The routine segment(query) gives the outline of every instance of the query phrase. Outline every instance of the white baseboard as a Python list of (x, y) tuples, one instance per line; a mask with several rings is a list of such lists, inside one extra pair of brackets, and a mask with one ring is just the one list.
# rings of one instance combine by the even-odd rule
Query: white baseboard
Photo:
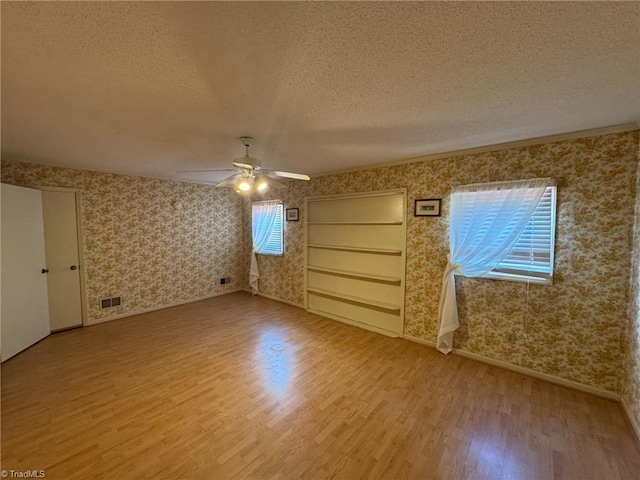
[(407, 340), (427, 346), (436, 349), (436, 343), (431, 341), (425, 340), (421, 338), (405, 334), (403, 338)]
[(621, 403), (623, 410), (627, 417), (633, 429), (637, 439), (640, 443), (640, 425), (634, 416), (627, 404), (624, 398), (622, 398)]
[[(454, 349), (452, 353), (467, 358), (504, 369), (566, 387), (596, 396), (605, 399), (618, 402), (622, 400), (619, 394), (566, 379), (552, 375), (539, 372), (534, 370), (498, 360), (478, 354), (458, 349)], [(425, 345), (436, 349), (436, 343), (408, 335), (404, 335), (404, 339)]]
[[(258, 291), (257, 295), (262, 297), (282, 303), (290, 305), (295, 307), (304, 309), (304, 305), (293, 302), (277, 297), (267, 294)], [(249, 289), (245, 289), (243, 290), (249, 293), (253, 292)]]
[(151, 312), (186, 304), (208, 299), (211, 298), (237, 292), (242, 291), (241, 287), (236, 289), (224, 292), (220, 292), (215, 294), (172, 303), (154, 307), (134, 311), (99, 319), (92, 320), (87, 322), (86, 326), (96, 325), (97, 324), (146, 313)]

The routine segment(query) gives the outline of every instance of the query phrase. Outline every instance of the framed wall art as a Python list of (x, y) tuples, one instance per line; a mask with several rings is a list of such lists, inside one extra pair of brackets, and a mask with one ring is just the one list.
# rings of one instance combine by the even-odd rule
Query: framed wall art
[(441, 199), (416, 199), (415, 202), (414, 216), (441, 216)]
[(286, 220), (289, 221), (299, 221), (299, 209), (297, 208), (287, 208), (286, 211)]

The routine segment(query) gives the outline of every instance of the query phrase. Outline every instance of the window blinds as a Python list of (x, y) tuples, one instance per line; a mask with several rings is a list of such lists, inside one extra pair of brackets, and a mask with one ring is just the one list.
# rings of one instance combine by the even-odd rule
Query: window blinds
[(550, 283), (553, 272), (553, 257), (555, 229), (556, 186), (548, 186), (525, 228), (508, 255), (486, 276), (490, 277), (509, 278), (515, 279), (520, 278), (543, 283)]

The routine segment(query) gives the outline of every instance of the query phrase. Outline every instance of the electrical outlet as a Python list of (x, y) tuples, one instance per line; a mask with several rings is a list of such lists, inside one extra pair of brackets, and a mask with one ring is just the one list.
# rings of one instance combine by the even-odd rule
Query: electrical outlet
[(111, 306), (117, 306), (121, 305), (121, 297), (115, 297), (111, 298)]
[(110, 298), (108, 299), (102, 299), (101, 302), (101, 307), (102, 309), (111, 307), (111, 300)]
[(229, 277), (225, 277), (225, 283), (227, 284), (231, 283), (231, 278)]
[(220, 284), (222, 285), (226, 284), (226, 278), (224, 277), (222, 278), (220, 278)]

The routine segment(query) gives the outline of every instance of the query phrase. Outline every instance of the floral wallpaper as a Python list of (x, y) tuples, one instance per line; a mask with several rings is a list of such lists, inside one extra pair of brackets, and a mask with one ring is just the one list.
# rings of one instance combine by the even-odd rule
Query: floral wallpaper
[[(20, 185), (61, 186), (82, 189), (81, 216), (83, 232), (84, 263), (81, 267), (86, 282), (88, 322), (92, 322), (119, 315), (131, 314), (144, 310), (237, 290), (242, 287), (243, 271), (238, 259), (242, 256), (241, 201), (234, 191), (196, 184), (3, 161), (1, 173), (2, 182)], [(122, 305), (105, 309), (100, 309), (100, 299), (121, 296)], [(231, 276), (231, 284), (220, 285), (219, 278)]]
[[(454, 336), (454, 347), (595, 387), (622, 393), (628, 404), (640, 418), (640, 335), (639, 304), (640, 262), (637, 182), (639, 131), (588, 138), (319, 177), (307, 182), (290, 182), (286, 188), (253, 199), (281, 199), (286, 208), (300, 208), (300, 221), (285, 223), (285, 256), (259, 256), (261, 292), (297, 305), (304, 304), (304, 196), (407, 188), (407, 250), (405, 308), (405, 334), (435, 342), (439, 296), (448, 247), (448, 195), (452, 185), (548, 176), (558, 179), (558, 201), (554, 285), (544, 286), (493, 280), (457, 278), (461, 327)], [(251, 248), (250, 200), (228, 189), (215, 189), (203, 185), (2, 161), (2, 181), (11, 184), (77, 187), (82, 191), (81, 207), (89, 322), (248, 287), (249, 255)], [(442, 217), (414, 217), (412, 213), (415, 198), (443, 198)], [(121, 295), (122, 306), (100, 310), (99, 299)], [(219, 285), (219, 277), (231, 276), (230, 285)], [(631, 255), (636, 218), (635, 251)]]
[[(285, 255), (281, 257), (258, 256), (261, 292), (297, 304), (304, 304), (304, 197), (407, 187), (407, 244), (405, 310), (405, 334), (435, 342), (439, 297), (448, 248), (448, 195), (452, 185), (536, 177), (555, 177), (558, 183), (554, 284), (547, 286), (483, 279), (457, 278), (458, 302), (461, 325), (453, 340), (456, 348), (613, 392), (619, 392), (623, 359), (622, 343), (628, 321), (630, 247), (633, 235), (638, 143), (638, 131), (454, 157), (313, 178), (310, 182), (291, 182), (286, 189), (268, 193), (266, 198), (283, 200), (285, 208), (300, 207), (300, 222), (287, 222), (285, 226)], [(413, 217), (414, 199), (442, 197), (442, 217)], [(244, 252), (251, 248), (249, 199), (244, 201)], [(243, 269), (248, 270), (247, 258)]]
[[(637, 171), (635, 211), (635, 231), (633, 241), (631, 279), (631, 288), (629, 308), (629, 327), (626, 336), (625, 378), (623, 382), (622, 395), (634, 418), (636, 428), (640, 428), (640, 166)], [(640, 146), (637, 153), (640, 160)]]

